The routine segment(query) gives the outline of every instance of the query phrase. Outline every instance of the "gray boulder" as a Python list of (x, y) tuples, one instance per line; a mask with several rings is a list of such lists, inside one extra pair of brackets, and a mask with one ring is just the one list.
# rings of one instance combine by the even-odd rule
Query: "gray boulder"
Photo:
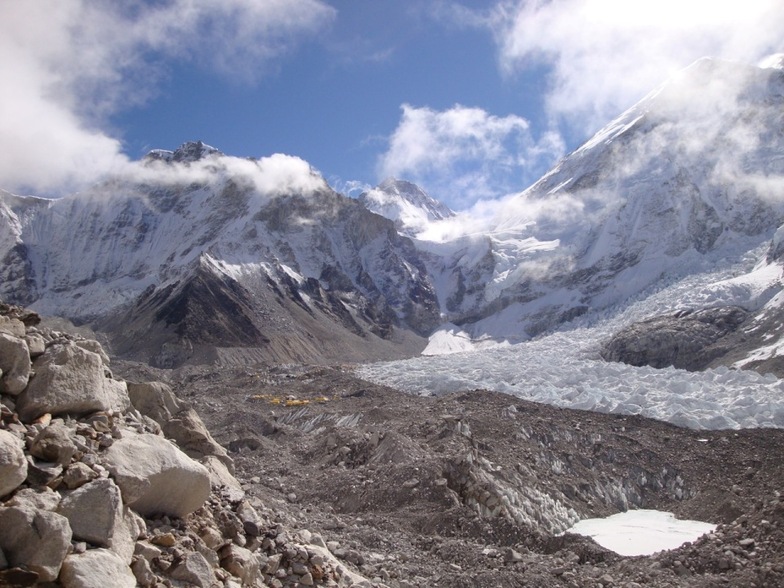
[(210, 588), (217, 582), (214, 574), (212, 568), (204, 556), (197, 552), (190, 552), (176, 559), (168, 571), (168, 575), (173, 579), (187, 582), (189, 586), (196, 586), (202, 588)]
[(259, 573), (260, 563), (258, 556), (254, 554), (249, 550), (234, 544), (230, 544), (220, 549), (220, 563), (222, 568), (241, 580), (243, 585), (248, 585), (252, 584)]
[(74, 440), (75, 432), (60, 421), (53, 421), (50, 425), (42, 429), (33, 440), (30, 446), (30, 453), (35, 457), (45, 461), (57, 463), (64, 466), (70, 463), (71, 459), (76, 452), (77, 448)]
[(87, 339), (79, 339), (73, 342), (79, 347), (97, 354), (101, 357), (103, 363), (107, 366), (110, 364), (110, 359), (99, 342), (95, 340)]
[(105, 549), (92, 549), (79, 554), (73, 554), (67, 557), (63, 563), (60, 581), (64, 588), (136, 588), (136, 579), (128, 564), (113, 552)]
[(159, 382), (132, 383), (128, 382), (128, 392), (131, 403), (140, 413), (151, 418), (161, 426), (172, 418), (181, 408), (180, 403), (168, 385)]
[(43, 355), (35, 360), (33, 367), (36, 374), (27, 387), (18, 397), (16, 407), (21, 419), (29, 422), (47, 412), (54, 414), (83, 414), (98, 411), (123, 411), (130, 406), (126, 383), (112, 379), (107, 373), (101, 356), (93, 352), (82, 348), (71, 342), (60, 342), (50, 346)]
[(17, 488), (27, 478), (27, 462), (24, 452), (24, 443), (14, 435), (4, 430), (0, 430), (0, 497), (7, 495)]
[(41, 355), (45, 352), (45, 339), (40, 333), (27, 333), (24, 338), (27, 344), (31, 358), (35, 358)]
[(160, 425), (165, 435), (175, 440), (180, 448), (191, 458), (200, 459), (206, 456), (216, 456), (232, 474), (234, 470), (234, 464), (224, 447), (216, 442), (197, 413), (176, 397), (169, 386), (160, 382), (128, 383), (128, 392), (132, 405), (142, 414), (152, 419)]
[(73, 491), (66, 493), (59, 505), (58, 512), (68, 519), (75, 539), (85, 541), (100, 547), (110, 547), (113, 536), (122, 517), (122, 503), (120, 491), (116, 484), (110, 479), (104, 478), (90, 482)]
[(0, 392), (15, 396), (22, 392), (28, 384), (31, 368), (29, 348), (25, 340), (7, 333), (0, 331), (0, 371), (3, 375), (0, 379)]
[(177, 413), (174, 418), (161, 425), (164, 433), (169, 438), (174, 439), (187, 455), (197, 460), (207, 456), (215, 457), (223, 463), (230, 473), (234, 473), (234, 462), (223, 447), (216, 442), (195, 410), (191, 408), (186, 408)]
[(17, 491), (11, 499), (6, 502), (5, 506), (17, 506), (49, 511), (55, 511), (61, 499), (61, 495), (57, 492), (46, 486), (40, 486), (35, 488), (23, 488)]
[(145, 517), (160, 514), (182, 517), (201, 507), (210, 492), (210, 477), (205, 467), (190, 458), (163, 437), (150, 434), (130, 434), (115, 442), (105, 453), (105, 464), (121, 489), (124, 502)]
[(22, 321), (5, 315), (0, 315), (0, 332), (9, 334), (16, 337), (21, 338), (25, 337), (26, 327)]
[(71, 546), (72, 533), (67, 519), (56, 513), (22, 506), (0, 508), (0, 548), (4, 552), (9, 565), (24, 567), (39, 574), (39, 581), (50, 582), (57, 579), (63, 561)]

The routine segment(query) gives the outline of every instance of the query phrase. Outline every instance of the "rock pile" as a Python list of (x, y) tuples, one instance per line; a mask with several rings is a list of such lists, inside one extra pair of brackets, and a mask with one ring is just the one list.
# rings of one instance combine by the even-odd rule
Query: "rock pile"
[(247, 496), (233, 474), (233, 463), (223, 447), (216, 443), (195, 411), (176, 398), (168, 386), (155, 382), (132, 384), (113, 378), (108, 358), (98, 342), (38, 327), (38, 316), (18, 308), (0, 304), (0, 586), (28, 586), (50, 582), (67, 588), (193, 586), (203, 587), (372, 586), (334, 557), (321, 537), (306, 531), (294, 532), (273, 521), (259, 500)]

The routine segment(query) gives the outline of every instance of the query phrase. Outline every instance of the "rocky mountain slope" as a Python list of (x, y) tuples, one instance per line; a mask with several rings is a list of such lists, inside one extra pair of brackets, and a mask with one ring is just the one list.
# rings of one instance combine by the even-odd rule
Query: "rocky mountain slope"
[[(473, 339), (525, 340), (574, 317), (611, 308), (655, 285), (690, 274), (714, 269), (771, 240), (784, 218), (784, 117), (784, 71), (704, 59), (691, 66), (613, 121), (526, 191), (506, 200), (482, 233), (476, 234), (476, 226), (447, 225), (442, 237), (419, 245), (432, 253), (429, 265), (446, 318)], [(456, 238), (449, 236), (462, 230), (475, 234)]]
[(0, 316), (0, 586), (126, 587), (303, 586), (349, 586), (370, 583), (339, 561), (319, 536), (271, 521), (272, 511), (246, 492), (233, 474), (235, 462), (211, 436), (198, 414), (161, 382), (128, 383), (114, 378), (109, 368), (109, 360), (98, 342), (37, 326), (40, 319), (36, 314), (2, 304)]
[(399, 235), (391, 222), (370, 212), (357, 202), (337, 194), (301, 160), (280, 155), (255, 162), (228, 157), (198, 143), (186, 144), (175, 152), (154, 151), (130, 177), (115, 178), (84, 193), (54, 201), (0, 194), (2, 276), (0, 295), (10, 301), (32, 304), (38, 311), (89, 323), (108, 334), (117, 352), (165, 366), (191, 361), (263, 359), (269, 361), (359, 361), (412, 354), (425, 345), (420, 340), (439, 323), (438, 304), (424, 268), (410, 240)]

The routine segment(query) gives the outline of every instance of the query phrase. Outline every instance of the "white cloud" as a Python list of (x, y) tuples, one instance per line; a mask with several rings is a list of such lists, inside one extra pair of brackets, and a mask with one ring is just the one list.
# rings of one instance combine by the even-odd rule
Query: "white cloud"
[(557, 135), (548, 133), (538, 141), (534, 140), (526, 120), (514, 115), (499, 117), (480, 109), (457, 105), (450, 109), (440, 111), (403, 104), (401, 121), (389, 140), (388, 150), (380, 157), (378, 168), (380, 177), (392, 176), (406, 178), (423, 186), (435, 197), (449, 202), (451, 206), (460, 208), (484, 198), (493, 198), (520, 189), (542, 172), (542, 160), (548, 165), (563, 152), (563, 146)]
[(187, 60), (251, 82), (265, 73), (277, 56), (333, 19), (336, 11), (320, 0), (221, 0), (173, 0), (151, 3), (133, 1), (105, 2), (94, 0), (37, 0), (33, 2), (0, 2), (0, 61), (6, 82), (0, 95), (0, 185), (13, 190), (26, 189), (41, 191), (72, 189), (126, 163), (120, 143), (102, 128), (106, 116), (120, 108), (143, 102), (153, 94), (164, 64), (173, 59)]
[(551, 66), (551, 81), (547, 104), (550, 114), (582, 127), (581, 131), (594, 130), (616, 116), (673, 73), (704, 55), (753, 63), (770, 53), (784, 49), (780, 26), (784, 19), (784, 4), (778, 0), (750, 0), (743, 2), (716, 2), (712, 0), (667, 0), (632, 2), (625, 0), (504, 0), (488, 10), (479, 11), (460, 6), (453, 7), (452, 18), (467, 26), (484, 26), (491, 30), (497, 42), (501, 69), (511, 75), (534, 65)]

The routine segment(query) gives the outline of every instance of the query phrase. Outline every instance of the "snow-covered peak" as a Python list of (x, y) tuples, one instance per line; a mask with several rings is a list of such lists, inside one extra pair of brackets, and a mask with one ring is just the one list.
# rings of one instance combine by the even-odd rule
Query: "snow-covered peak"
[(219, 156), (224, 154), (217, 149), (200, 141), (190, 141), (184, 143), (174, 151), (159, 149), (152, 150), (147, 154), (146, 159), (155, 160), (159, 160), (167, 162), (176, 162), (189, 163), (201, 160), (211, 156)]
[(371, 211), (395, 222), (400, 232), (411, 235), (415, 235), (425, 229), (431, 222), (445, 219), (456, 215), (447, 206), (431, 197), (421, 188), (415, 184), (407, 181), (394, 178), (388, 178), (375, 188), (360, 195), (359, 200), (367, 208)]
[(452, 257), (432, 263), (444, 315), (475, 340), (489, 339), (513, 341), (536, 335), (574, 317), (619, 304), (663, 280), (686, 275), (716, 259), (740, 254), (767, 241), (784, 221), (784, 158), (784, 122), (780, 116), (784, 100), (784, 73), (721, 60), (700, 59), (618, 117), (526, 191), (497, 203), (487, 216), (486, 240), (459, 240), (460, 235), (472, 236), (476, 221), (465, 217), (453, 242), (439, 243), (438, 251)]
[(777, 69), (784, 70), (784, 53), (777, 53), (769, 56), (764, 59), (759, 63), (759, 67), (765, 69)]

